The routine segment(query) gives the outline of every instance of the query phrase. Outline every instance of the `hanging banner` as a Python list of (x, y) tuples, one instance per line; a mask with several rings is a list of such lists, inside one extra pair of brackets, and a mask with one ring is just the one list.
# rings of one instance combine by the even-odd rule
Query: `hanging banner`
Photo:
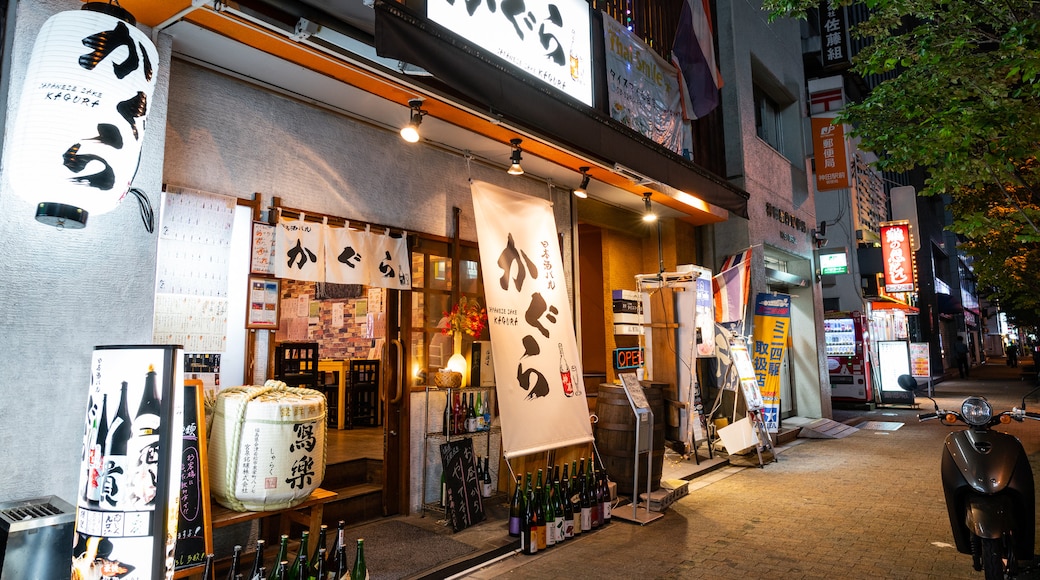
[(325, 251), (327, 258), (325, 265), (325, 281), (331, 283), (368, 285), (371, 277), (371, 265), (373, 261), (372, 253), (368, 246), (369, 235), (363, 231), (337, 227), (326, 226), (324, 230)]
[(325, 270), (323, 224), (305, 221), (305, 215), (296, 220), (281, 218), (276, 226), (275, 237), (275, 273), (277, 277), (295, 280), (325, 282)]
[(575, 333), (551, 203), (479, 181), (473, 181), (471, 186), (477, 230), (501, 420), (503, 450), (506, 459), (566, 446), (591, 442), (593, 438)]
[(174, 571), (173, 557), (177, 532), (183, 437), (183, 403), (180, 392), (183, 385), (183, 353), (179, 346), (97, 346), (91, 357), (90, 379), (77, 498), (76, 535), (72, 564), (73, 578), (117, 577), (126, 580), (172, 579)]
[(388, 235), (369, 234), (368, 245), (373, 261), (369, 286), (401, 290), (411, 290), (410, 259), (406, 234), (399, 238), (395, 238)]
[(603, 24), (609, 110), (612, 118), (678, 154), (682, 154), (682, 119), (681, 96), (676, 69), (614, 18), (605, 15), (602, 19)]
[(763, 404), (763, 419), (769, 433), (776, 433), (779, 428), (780, 400), (780, 369), (785, 353), (790, 323), (791, 297), (784, 294), (760, 293), (756, 296), (753, 335), (754, 340), (753, 359), (754, 371), (761, 391)]

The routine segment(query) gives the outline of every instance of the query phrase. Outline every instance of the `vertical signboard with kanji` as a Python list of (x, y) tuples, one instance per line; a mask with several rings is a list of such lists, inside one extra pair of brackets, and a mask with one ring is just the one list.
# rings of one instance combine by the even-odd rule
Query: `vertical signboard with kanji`
[(884, 272), (885, 293), (915, 292), (914, 271), (915, 271), (909, 223), (905, 221), (889, 222), (881, 224), (880, 231)]
[(834, 123), (835, 116), (815, 116), (811, 118), (817, 191), (826, 191), (850, 187), (850, 182), (845, 141), (844, 125)]
[(183, 355), (180, 346), (99, 346), (93, 351), (77, 501), (76, 536), (72, 565), (74, 578), (118, 577), (124, 580), (152, 580), (173, 578), (182, 456), (183, 408), (179, 387), (183, 384)]
[(823, 2), (819, 9), (821, 44), (821, 61), (825, 69), (848, 67), (851, 63), (848, 28), (844, 6), (833, 6), (828, 2)]

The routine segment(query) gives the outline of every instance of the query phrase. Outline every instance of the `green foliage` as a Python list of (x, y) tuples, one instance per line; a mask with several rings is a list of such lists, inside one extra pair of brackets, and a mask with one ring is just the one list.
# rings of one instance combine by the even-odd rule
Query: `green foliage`
[[(950, 194), (954, 219), (951, 229), (967, 239), (961, 248), (972, 257), (980, 288), (990, 288), (1004, 310), (1014, 313), (1020, 321), (1040, 319), (1040, 291), (1034, 274), (1040, 270), (1040, 181), (1036, 159), (1040, 143), (1040, 0), (866, 0), (872, 18), (853, 29), (853, 34), (874, 41), (855, 58), (854, 71), (864, 76), (896, 71), (898, 76), (879, 85), (863, 102), (847, 106), (841, 119), (851, 125), (863, 148), (879, 154), (878, 168), (900, 172), (918, 166), (930, 174), (921, 195)], [(763, 0), (771, 19), (785, 16), (804, 17), (807, 9), (818, 7), (818, 2), (806, 0)], [(833, 5), (852, 3), (844, 0)]]

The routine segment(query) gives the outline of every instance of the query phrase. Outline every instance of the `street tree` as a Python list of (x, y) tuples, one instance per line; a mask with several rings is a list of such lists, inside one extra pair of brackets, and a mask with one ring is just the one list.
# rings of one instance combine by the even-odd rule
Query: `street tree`
[[(896, 72), (895, 76), (880, 84), (860, 102), (848, 105), (840, 117), (861, 140), (861, 146), (879, 155), (878, 168), (897, 172), (918, 167), (929, 173), (922, 195), (949, 194), (954, 218), (951, 229), (966, 240), (962, 248), (973, 258), (980, 288), (992, 288), (1004, 308), (1012, 309), (1022, 320), (1040, 318), (1036, 272), (1040, 272), (1040, 170), (1036, 159), (1040, 146), (1040, 0), (864, 0), (871, 16), (851, 32), (872, 42), (854, 58), (853, 71), (863, 76)], [(773, 19), (784, 16), (805, 17), (807, 10), (821, 6), (816, 0), (764, 0), (763, 5)], [(831, 5), (852, 4), (851, 0), (839, 0)]]

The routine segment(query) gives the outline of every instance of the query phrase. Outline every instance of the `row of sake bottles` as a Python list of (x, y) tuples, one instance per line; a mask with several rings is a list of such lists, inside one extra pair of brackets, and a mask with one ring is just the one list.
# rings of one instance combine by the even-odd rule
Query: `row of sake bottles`
[(547, 480), (543, 483), (543, 470), (538, 468), (536, 482), (532, 488), (532, 474), (528, 472), (522, 486), (520, 476), (516, 476), (516, 486), (510, 506), (509, 535), (520, 537), (521, 553), (532, 554), (561, 543), (580, 534), (610, 523), (612, 504), (606, 472), (597, 469), (590, 457), (587, 468), (585, 457), (571, 462), (569, 474), (567, 464), (559, 465), (548, 468)]
[[(369, 580), (369, 575), (364, 556), (363, 539), (357, 539), (356, 552), (353, 568), (349, 564), (344, 535), (344, 521), (340, 520), (338, 526), (335, 543), (331, 551), (326, 550), (328, 526), (321, 525), (315, 549), (309, 556), (309, 531), (302, 532), (296, 557), (289, 560), (289, 535), (281, 535), (278, 552), (269, 569), (265, 560), (265, 542), (262, 538), (256, 541), (254, 559), (251, 567), (246, 571), (241, 564), (242, 546), (235, 545), (231, 563), (226, 576), (226, 580)], [(205, 557), (203, 580), (216, 580), (213, 553)]]

